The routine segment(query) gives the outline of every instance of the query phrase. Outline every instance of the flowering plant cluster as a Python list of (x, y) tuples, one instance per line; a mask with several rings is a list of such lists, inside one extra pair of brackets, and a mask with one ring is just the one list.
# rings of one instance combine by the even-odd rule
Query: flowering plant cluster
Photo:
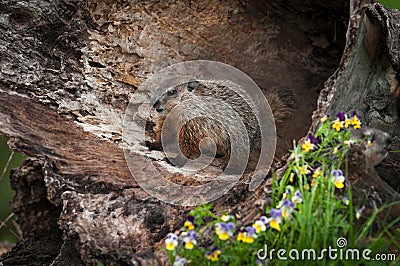
[(179, 232), (171, 233), (167, 236), (165, 243), (170, 262), (175, 265), (266, 265), (267, 261), (261, 261), (256, 255), (258, 250), (267, 244), (270, 249), (289, 248), (314, 248), (318, 250), (334, 244), (337, 238), (347, 236), (353, 245), (366, 240), (365, 233), (362, 240), (354, 231), (353, 226), (354, 218), (359, 218), (363, 207), (357, 211), (353, 211), (351, 192), (346, 184), (345, 163), (348, 149), (359, 140), (352, 140), (350, 128), (356, 130), (361, 127), (361, 117), (354, 111), (350, 115), (341, 112), (333, 118), (327, 115), (321, 117), (321, 124), (314, 135), (310, 135), (298, 145), (294, 144), (294, 148), (287, 163), (288, 167), (283, 176), (275, 176), (272, 189), (272, 205), (267, 208), (265, 213), (250, 225), (243, 225), (238, 222), (233, 215), (226, 215), (218, 216), (213, 213), (211, 205), (205, 205), (191, 211), (182, 228)]

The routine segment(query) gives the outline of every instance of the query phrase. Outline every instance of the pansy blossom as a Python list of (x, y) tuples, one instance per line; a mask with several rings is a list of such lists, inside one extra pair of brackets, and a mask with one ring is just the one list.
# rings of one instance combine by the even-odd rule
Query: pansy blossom
[(218, 246), (213, 246), (215, 247), (210, 247), (212, 248), (208, 251), (207, 251), (205, 255), (207, 259), (212, 261), (216, 261), (218, 260), (221, 253), (221, 251)]
[(167, 236), (166, 241), (165, 239), (166, 249), (171, 251), (175, 249), (178, 244), (178, 236), (172, 233), (169, 233)]
[(193, 249), (193, 248), (197, 243), (196, 239), (197, 235), (198, 234), (194, 231), (188, 231), (183, 239), (184, 244), (185, 242), (185, 248), (189, 249)]
[(270, 210), (270, 218), (268, 218), (268, 225), (272, 228), (277, 229), (275, 230), (280, 231), (281, 230), (280, 225), (282, 218), (282, 211), (274, 208)]
[(235, 228), (235, 224), (232, 222), (227, 223), (223, 222), (219, 223), (216, 223), (216, 233), (218, 236), (220, 240), (226, 240), (231, 236), (233, 235), (233, 231)]
[(188, 228), (186, 229), (190, 231), (194, 230), (195, 227), (194, 222), (194, 217), (192, 216), (188, 216), (188, 217), (185, 222), (184, 225), (185, 228)]
[(294, 195), (293, 195), (291, 199), (293, 203), (297, 204), (302, 202), (302, 196), (300, 191), (298, 190), (297, 190)]
[(335, 186), (340, 189), (344, 187), (345, 176), (344, 178), (342, 171), (340, 169), (338, 170), (332, 170), (331, 175), (332, 175)]
[(177, 255), (173, 264), (173, 266), (182, 266), (186, 265), (187, 262), (186, 259), (178, 256)]

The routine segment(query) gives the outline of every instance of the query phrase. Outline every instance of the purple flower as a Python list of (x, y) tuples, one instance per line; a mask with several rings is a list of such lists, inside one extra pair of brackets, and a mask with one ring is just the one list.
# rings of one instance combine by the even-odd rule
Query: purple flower
[(257, 259), (256, 258), (255, 265), (258, 266), (264, 266), (265, 264), (263, 260)]
[(193, 239), (195, 239), (197, 237), (197, 233), (194, 231), (191, 231), (187, 232), (187, 237)]
[(283, 202), (283, 206), (285, 207), (294, 208), (295, 204), (295, 203), (287, 199), (286, 198)]
[(186, 265), (187, 262), (185, 258), (182, 258), (178, 256), (177, 255), (173, 264), (173, 266), (182, 266)]
[(232, 230), (231, 231), (235, 229), (236, 226), (235, 225), (233, 222), (229, 222), (227, 225), (228, 230)]
[(332, 175), (335, 186), (340, 189), (344, 187), (345, 177), (344, 177), (342, 172), (339, 168), (338, 170), (333, 170), (331, 171), (331, 175)]
[(302, 201), (302, 196), (300, 191), (298, 190), (297, 190), (292, 198), (293, 199), (291, 199), (294, 204), (299, 203), (303, 202)]
[(376, 140), (376, 136), (374, 135), (373, 134), (370, 140), (371, 144), (372, 143)]
[(287, 199), (285, 199), (282, 204), (282, 209), (281, 207), (282, 213), (282, 217), (286, 219), (290, 218), (291, 214), (292, 213), (294, 209), (295, 203)]
[(268, 222), (268, 218), (264, 216), (261, 216), (259, 220), (265, 224), (269, 223)]
[(282, 211), (278, 209), (273, 208), (273, 209), (270, 210), (270, 215), (272, 218), (276, 218), (281, 217), (282, 213)]
[(254, 239), (257, 238), (257, 232), (256, 228), (255, 228), (251, 226), (247, 226), (246, 229), (246, 235), (248, 239), (246, 239), (247, 241), (245, 242), (249, 243), (253, 243)]
[(194, 223), (195, 219), (195, 217), (190, 215), (189, 215), (186, 220), (192, 223)]
[(318, 139), (317, 138), (316, 139), (314, 135), (310, 134), (308, 137), (308, 138), (313, 145), (317, 146), (319, 143)]
[(336, 117), (341, 121), (345, 121), (346, 119), (346, 114), (343, 112), (339, 112)]
[(195, 218), (192, 216), (188, 216), (184, 224), (184, 228), (185, 227), (189, 230), (191, 231), (194, 230), (195, 226), (194, 222)]
[(212, 246), (210, 250), (206, 252), (205, 257), (206, 255), (206, 258), (212, 261), (217, 261), (221, 253), (221, 251), (220, 251), (218, 246), (214, 246), (213, 248)]
[(331, 173), (332, 176), (335, 177), (343, 176), (343, 174), (341, 170), (339, 169), (337, 170), (332, 170)]
[(320, 121), (323, 122), (327, 121), (330, 116), (330, 114), (325, 114), (321, 117)]
[[(238, 235), (237, 240), (240, 242), (249, 243), (249, 244), (253, 243), (255, 238), (257, 238), (257, 230), (255, 227), (251, 226), (247, 226), (245, 230), (241, 228), (241, 229)], [(263, 223), (264, 228), (264, 232), (265, 230), (265, 225)], [(258, 222), (260, 222), (259, 220)]]
[(356, 116), (361, 123), (361, 116), (358, 114), (357, 113), (355, 110), (352, 110), (351, 114), (351, 118), (352, 117)]
[(170, 233), (167, 235), (167, 239), (170, 239), (175, 241), (176, 240), (177, 242), (178, 238), (177, 235), (173, 234), (174, 233)]
[(247, 226), (246, 228), (246, 232), (248, 235), (252, 235), (250, 236), (256, 235), (256, 228), (255, 228), (251, 226)]
[(269, 223), (269, 226), (272, 228), (277, 229), (275, 230), (280, 231), (280, 225), (282, 217), (282, 211), (278, 209), (274, 209), (274, 208), (270, 210), (270, 216), (272, 216), (268, 219)]
[(170, 251), (171, 251), (175, 249), (178, 244), (178, 236), (172, 233), (169, 233), (167, 236), (166, 241), (165, 239), (166, 249)]
[(356, 215), (356, 219), (360, 219), (362, 213), (365, 209), (365, 208), (364, 204), (358, 211), (357, 209)]
[(219, 237), (219, 239), (223, 240), (227, 240), (229, 237), (233, 235), (233, 231), (235, 228), (235, 224), (232, 222), (227, 223), (223, 222), (219, 223), (216, 223), (216, 233)]
[(198, 244), (197, 243), (196, 239), (197, 235), (198, 234), (194, 231), (188, 231), (186, 235), (183, 240), (185, 243), (185, 247), (188, 249), (193, 249), (194, 245)]

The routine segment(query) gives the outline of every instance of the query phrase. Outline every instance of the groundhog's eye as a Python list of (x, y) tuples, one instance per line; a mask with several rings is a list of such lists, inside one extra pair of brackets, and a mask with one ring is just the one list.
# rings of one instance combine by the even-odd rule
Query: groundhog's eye
[(167, 91), (167, 95), (170, 96), (172, 96), (176, 94), (178, 92), (174, 89)]

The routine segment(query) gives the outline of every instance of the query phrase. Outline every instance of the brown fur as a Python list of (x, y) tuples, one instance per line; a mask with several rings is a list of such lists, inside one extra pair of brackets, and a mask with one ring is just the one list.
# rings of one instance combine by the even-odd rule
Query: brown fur
[[(215, 157), (221, 157), (229, 161), (231, 149), (231, 141), (227, 130), (223, 124), (212, 118), (199, 115), (191, 119), (187, 119), (188, 113), (196, 115), (197, 110), (189, 106), (183, 106), (181, 110), (175, 113), (171, 111), (174, 107), (186, 100), (194, 99), (198, 96), (206, 96), (226, 102), (240, 117), (247, 131), (250, 147), (250, 156), (258, 159), (261, 145), (261, 137), (257, 119), (248, 103), (237, 93), (233, 90), (226, 87), (223, 83), (199, 81), (192, 81), (194, 82), (185, 83), (169, 89), (159, 97), (153, 106), (158, 112), (158, 116), (156, 120), (155, 133), (155, 143), (161, 143), (161, 132), (163, 131), (163, 140), (170, 141), (177, 137), (181, 152), (186, 158), (193, 159), (197, 158), (201, 155), (201, 150), (207, 154), (211, 153), (212, 149), (211, 143), (203, 138), (209, 137), (216, 145), (216, 152)], [(266, 95), (267, 98), (277, 123), (281, 123), (291, 115), (293, 101), (291, 95), (286, 92), (271, 92)], [(172, 119), (173, 123), (167, 128), (163, 128), (165, 118), (170, 115), (174, 116)], [(235, 125), (232, 117), (226, 116), (223, 121), (224, 125), (228, 124)], [(216, 103), (215, 112), (224, 112)], [(183, 166), (185, 160), (182, 158), (177, 158), (184, 161), (176, 163)], [(244, 160), (248, 158), (241, 158), (238, 160)]]

